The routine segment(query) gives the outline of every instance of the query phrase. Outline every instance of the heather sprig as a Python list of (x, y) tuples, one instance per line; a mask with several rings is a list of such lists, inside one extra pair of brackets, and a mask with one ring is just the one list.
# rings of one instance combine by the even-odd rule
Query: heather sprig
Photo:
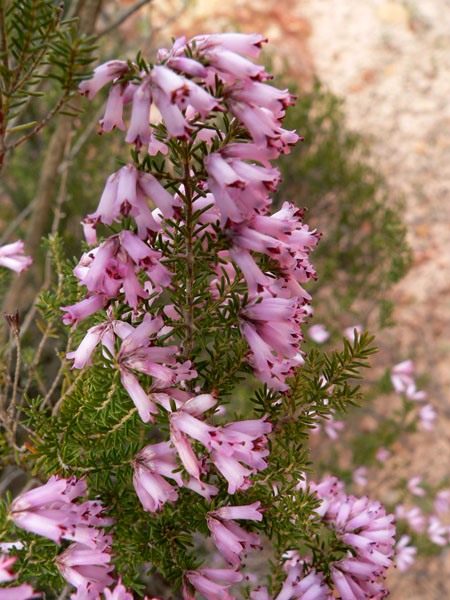
[[(381, 585), (364, 580), (378, 578), (391, 561), (392, 524), (379, 505), (359, 501), (328, 489), (331, 500), (303, 482), (309, 459), (305, 442), (313, 425), (359, 399), (358, 378), (373, 350), (369, 335), (358, 336), (330, 355), (302, 349), (303, 327), (312, 312), (307, 284), (317, 276), (309, 258), (321, 236), (304, 223), (304, 212), (288, 201), (272, 213), (272, 198), (281, 178), (271, 161), (290, 151), (300, 136), (282, 127), (286, 111), (296, 98), (269, 84), (270, 74), (256, 62), (265, 38), (256, 34), (215, 34), (178, 39), (151, 62), (138, 55), (135, 61), (112, 60), (96, 68), (92, 78), (81, 83), (80, 92), (91, 99), (108, 86), (108, 98), (99, 128), (104, 133), (122, 129), (131, 159), (107, 178), (98, 207), (82, 220), (86, 249), (68, 277), (68, 302), (60, 306), (63, 323), (71, 329), (60, 396), (50, 413), (45, 398), (36, 399), (27, 411), (35, 473), (49, 481), (17, 497), (5, 510), (15, 529), (4, 528), (12, 536), (18, 527), (58, 544), (72, 542), (56, 552), (48, 567), (54, 577), (62, 576), (76, 590), (71, 597), (81, 600), (129, 594), (122, 584), (139, 592), (161, 579), (167, 588), (181, 591), (183, 598), (231, 599), (246, 594), (255, 599), (268, 596), (267, 589), (257, 584), (247, 560), (262, 548), (273, 558), (269, 589), (277, 600), (329, 598), (336, 588), (344, 600), (385, 593)], [(254, 413), (240, 409), (244, 385), (254, 389)], [(362, 511), (367, 534), (362, 542), (353, 522)], [(376, 539), (377, 519), (386, 520), (386, 541)], [(350, 559), (352, 544), (362, 556), (357, 565)], [(286, 552), (303, 552), (300, 558), (286, 561)], [(51, 295), (42, 302), (52, 313)], [(88, 490), (91, 500), (75, 501)], [(327, 502), (334, 502), (325, 515), (321, 507)], [(19, 577), (28, 575), (25, 560)], [(25, 548), (33, 555), (32, 541)]]

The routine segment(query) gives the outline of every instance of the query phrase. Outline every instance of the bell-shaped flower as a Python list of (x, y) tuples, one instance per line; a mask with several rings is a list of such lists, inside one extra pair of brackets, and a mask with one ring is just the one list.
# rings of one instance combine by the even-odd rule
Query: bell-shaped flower
[(33, 261), (31, 257), (24, 255), (24, 245), (23, 241), (19, 240), (18, 241), (1, 246), (0, 247), (0, 265), (16, 272), (19, 273), (29, 268)]
[(160, 442), (162, 443), (147, 446), (140, 451), (136, 456), (134, 460), (134, 467), (133, 484), (137, 494), (145, 510), (152, 512), (159, 511), (167, 501), (176, 501), (178, 495), (175, 487), (167, 482), (167, 478), (172, 479), (178, 486), (182, 486), (183, 482), (179, 471), (176, 471), (179, 467), (176, 460), (176, 453), (173, 447), (167, 442)]

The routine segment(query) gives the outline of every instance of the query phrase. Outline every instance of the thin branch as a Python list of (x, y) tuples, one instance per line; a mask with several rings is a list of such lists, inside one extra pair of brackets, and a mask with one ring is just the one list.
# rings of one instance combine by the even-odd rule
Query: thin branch
[(33, 199), (10, 223), (4, 232), (0, 239), (0, 245), (6, 243), (11, 235), (16, 229), (27, 217), (33, 208), (35, 204), (35, 199)]
[(37, 133), (56, 115), (67, 100), (70, 94), (64, 94), (55, 105), (31, 131), (25, 134), (16, 140), (12, 143), (6, 146), (6, 153), (13, 149), (17, 147), (32, 137)]
[(108, 34), (117, 28), (143, 7), (148, 4), (154, 0), (141, 0), (132, 6), (130, 8), (117, 18), (117, 20), (112, 23), (99, 32), (96, 36), (97, 39), (103, 36)]

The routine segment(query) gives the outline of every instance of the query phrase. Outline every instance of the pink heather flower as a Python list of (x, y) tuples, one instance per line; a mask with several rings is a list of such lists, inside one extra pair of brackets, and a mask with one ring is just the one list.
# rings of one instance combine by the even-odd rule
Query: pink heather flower
[(409, 385), (414, 383), (415, 366), (412, 360), (407, 360), (397, 364), (392, 368), (391, 373), (391, 381), (394, 388), (396, 392), (400, 393), (404, 393)]
[(355, 331), (358, 336), (362, 334), (363, 330), (363, 329), (362, 325), (358, 324), (355, 325), (350, 327), (349, 327), (344, 330), (344, 336), (351, 342), (353, 342), (355, 338)]
[(260, 539), (258, 535), (253, 533), (249, 533), (232, 521), (223, 522), (215, 518), (209, 514), (207, 518), (207, 524), (212, 536), (215, 545), (221, 554), (232, 567), (238, 568), (246, 550), (255, 549), (261, 547)]
[(426, 519), (420, 508), (416, 506), (410, 509), (406, 509), (403, 505), (397, 505), (395, 513), (397, 519), (401, 519), (406, 521), (412, 530), (418, 533), (422, 533), (425, 529), (426, 523)]
[(433, 506), (435, 511), (438, 515), (446, 514), (450, 508), (450, 489), (445, 489), (439, 491), (436, 495)]
[(326, 478), (321, 484), (310, 484), (310, 488), (323, 501), (317, 511), (327, 525), (332, 528), (343, 542), (352, 548), (352, 553), (331, 565), (331, 577), (336, 588), (343, 600), (352, 600), (356, 598), (383, 597), (386, 592), (381, 577), (392, 562), (395, 530), (393, 523), (394, 515), (387, 515), (381, 504), (366, 497), (358, 498), (346, 495), (339, 483), (332, 478)]
[(167, 482), (165, 478), (169, 478), (176, 482), (177, 486), (182, 486), (183, 482), (180, 473), (176, 471), (179, 467), (176, 460), (176, 452), (169, 442), (162, 442), (158, 444), (149, 445), (142, 449), (136, 456), (134, 460), (134, 467), (133, 484), (137, 494), (145, 510), (152, 512), (159, 511), (167, 501), (176, 501), (178, 497), (177, 491), (172, 485)]
[(73, 477), (68, 479), (52, 476), (47, 483), (18, 496), (11, 504), (11, 517), (16, 525), (32, 533), (46, 537), (59, 544), (62, 539), (82, 542), (88, 546), (97, 546), (100, 540), (105, 538), (102, 530), (97, 528), (110, 525), (112, 521), (102, 516), (103, 507), (99, 501), (87, 501), (80, 503), (73, 502), (78, 498), (86, 493), (86, 483)]
[(427, 396), (426, 392), (417, 389), (414, 377), (415, 373), (415, 368), (414, 363), (410, 360), (406, 360), (394, 366), (391, 372), (391, 382), (396, 392), (403, 394), (410, 400), (415, 401), (421, 401), (425, 400)]
[(201, 53), (206, 49), (222, 48), (238, 54), (242, 54), (257, 58), (261, 51), (262, 45), (268, 41), (264, 36), (257, 34), (229, 33), (221, 33), (219, 34), (199, 35), (193, 38), (193, 42), (197, 45)]
[(0, 583), (8, 582), (12, 581), (17, 578), (12, 569), (12, 565), (13, 566), (17, 559), (16, 557), (12, 557), (0, 554)]
[(114, 356), (114, 342), (115, 338), (114, 333), (114, 325), (112, 321), (107, 321), (105, 322), (94, 326), (88, 329), (87, 333), (78, 347), (77, 350), (67, 353), (66, 358), (73, 361), (73, 368), (77, 369), (81, 369), (91, 364), (91, 358), (94, 351), (98, 344), (101, 343), (107, 350), (110, 356)]
[(22, 584), (22, 585), (4, 588), (0, 588), (0, 600), (36, 600), (42, 597), (42, 594), (36, 593), (30, 585), (26, 584)]
[(153, 377), (153, 388), (157, 389), (164, 388), (172, 384), (191, 379), (196, 376), (196, 372), (190, 367), (190, 363), (177, 363), (175, 358), (179, 349), (175, 346), (161, 346), (153, 345), (163, 326), (163, 321), (161, 317), (153, 317), (147, 312), (141, 324), (125, 332), (121, 346), (116, 357), (121, 377), (122, 384), (135, 404), (141, 418), (145, 423), (153, 419), (152, 415), (157, 414), (157, 408), (150, 394), (144, 391), (133, 371), (139, 372)]
[(101, 132), (109, 132), (116, 128), (123, 130), (125, 130), (125, 125), (123, 121), (123, 112), (125, 88), (122, 84), (118, 84), (111, 87), (105, 109), (104, 117), (100, 121), (100, 128)]
[(128, 64), (126, 61), (116, 60), (111, 60), (101, 65), (94, 69), (94, 73), (92, 78), (83, 82), (78, 86), (81, 93), (91, 99), (106, 85), (113, 80), (122, 76), (128, 71)]
[(323, 574), (312, 570), (307, 574), (302, 577), (302, 566), (298, 565), (288, 569), (288, 574), (278, 595), (273, 600), (332, 600), (332, 596), (328, 587), (325, 582)]
[(183, 596), (184, 600), (193, 600), (195, 597), (191, 590), (194, 589), (200, 593), (206, 600), (234, 600), (234, 597), (228, 592), (228, 588), (234, 584), (242, 581), (243, 575), (232, 569), (215, 569), (204, 568), (194, 571), (187, 571), (184, 576)]
[(113, 299), (123, 293), (125, 300), (130, 307), (136, 308), (140, 300), (147, 298), (148, 294), (137, 276), (143, 271), (154, 286), (160, 290), (170, 284), (171, 274), (160, 262), (161, 253), (152, 249), (136, 235), (129, 231), (122, 231), (121, 234), (112, 236), (99, 246), (83, 256), (74, 271), (81, 284), (85, 286), (90, 294)]
[(449, 542), (449, 534), (448, 527), (444, 526), (436, 516), (431, 516), (428, 523), (427, 532), (429, 539), (435, 544), (441, 546), (446, 546)]
[(272, 388), (282, 390), (286, 389), (285, 380), (301, 362), (299, 347), (302, 337), (300, 325), (305, 318), (305, 314), (297, 299), (267, 296), (258, 296), (241, 311), (241, 330), (251, 349), (250, 361), (259, 379), (267, 383)]
[[(26, 584), (21, 584), (23, 585), (0, 588), (0, 600), (29, 600), (41, 598), (41, 594), (36, 593), (30, 585)], [(12, 571), (12, 567), (16, 561), (18, 557), (11, 557), (3, 555), (0, 555), (0, 583), (9, 583), (17, 578), (17, 575)]]
[(437, 418), (437, 414), (435, 410), (432, 405), (427, 404), (420, 408), (419, 413), (419, 423), (422, 430), (427, 431), (432, 431), (435, 426), (435, 422)]
[(207, 524), (216, 547), (228, 563), (233, 567), (238, 568), (241, 562), (241, 557), (245, 551), (261, 547), (261, 543), (258, 535), (253, 533), (249, 533), (235, 523), (232, 519), (262, 520), (262, 514), (260, 511), (260, 502), (250, 505), (231, 507), (223, 507), (207, 514)]
[(114, 589), (106, 588), (103, 590), (104, 600), (133, 600), (133, 595), (130, 591), (129, 593), (122, 583), (120, 578)]
[(224, 506), (214, 511), (210, 514), (223, 520), (242, 520), (240, 519), (261, 521), (263, 518), (261, 503), (258, 501), (249, 505), (231, 506)]
[(383, 463), (390, 458), (391, 454), (391, 452), (387, 449), (383, 447), (382, 447), (377, 450), (376, 454), (376, 458), (379, 462)]
[(109, 548), (104, 548), (94, 549), (79, 543), (73, 543), (65, 551), (56, 558), (56, 564), (61, 574), (67, 582), (77, 588), (79, 598), (86, 598), (86, 600), (97, 599), (99, 594), (108, 586), (113, 583), (113, 579), (110, 574), (113, 570)]
[(339, 420), (335, 419), (331, 413), (329, 417), (323, 420), (323, 427), (324, 431), (328, 438), (332, 440), (338, 439), (340, 434), (345, 427), (344, 421)]
[(415, 561), (415, 559), (417, 552), (417, 548), (409, 545), (411, 538), (407, 535), (403, 535), (398, 541), (395, 547), (395, 562), (399, 570), (402, 572), (409, 570), (409, 569)]
[(271, 425), (264, 419), (242, 421), (225, 425), (221, 427), (213, 427), (182, 410), (170, 414), (171, 432), (172, 440), (188, 473), (196, 479), (200, 479), (200, 469), (198, 461), (188, 440), (188, 436), (201, 443), (210, 453), (210, 459), (228, 482), (228, 493), (232, 494), (238, 490), (248, 488), (250, 484), (249, 475), (266, 468), (267, 464), (264, 458), (268, 455), (266, 434), (271, 431)]
[(0, 265), (16, 272), (19, 273), (29, 268), (33, 261), (31, 257), (24, 255), (24, 245), (23, 241), (19, 240), (18, 241), (8, 244), (0, 246)]
[(410, 478), (407, 483), (407, 488), (409, 492), (413, 495), (421, 497), (425, 496), (425, 491), (421, 486), (422, 481), (422, 477), (418, 476), (413, 476), (415, 477)]
[(64, 324), (68, 325), (72, 325), (76, 324), (80, 321), (85, 319), (100, 310), (106, 305), (107, 299), (105, 296), (100, 295), (96, 295), (87, 298), (71, 306), (61, 307), (61, 311), (66, 311), (62, 319)]
[(368, 481), (367, 475), (368, 473), (367, 468), (363, 466), (361, 466), (354, 470), (353, 474), (352, 475), (352, 480), (354, 484), (361, 487), (365, 487), (367, 485)]
[(149, 122), (150, 118), (150, 109), (152, 100), (152, 96), (150, 82), (144, 78), (142, 83), (138, 86), (133, 95), (132, 104), (132, 109), (130, 123), (125, 140), (128, 143), (135, 144), (138, 148), (149, 144), (151, 137), (151, 131)]
[(311, 326), (308, 330), (308, 334), (311, 339), (318, 344), (322, 344), (328, 340), (330, 336), (329, 332), (323, 324), (318, 324)]

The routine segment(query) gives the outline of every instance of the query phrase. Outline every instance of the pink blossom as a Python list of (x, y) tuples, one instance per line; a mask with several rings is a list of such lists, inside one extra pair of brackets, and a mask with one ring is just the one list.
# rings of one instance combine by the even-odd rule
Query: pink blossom
[(380, 462), (382, 463), (389, 459), (391, 455), (391, 452), (387, 449), (383, 447), (382, 447), (377, 450), (376, 455), (376, 459)]
[[(21, 584), (23, 585), (0, 588), (0, 600), (30, 600), (33, 598), (41, 598), (41, 594), (36, 593), (30, 585), (26, 584)], [(18, 557), (10, 556), (0, 555), (0, 583), (9, 583), (17, 578), (17, 575), (13, 572), (12, 568)]]
[(200, 467), (197, 459), (188, 440), (188, 436), (201, 443), (210, 453), (210, 459), (228, 482), (228, 493), (234, 493), (239, 489), (246, 489), (250, 484), (249, 475), (266, 468), (267, 464), (264, 458), (268, 455), (266, 434), (271, 431), (271, 425), (264, 419), (242, 421), (225, 425), (221, 427), (213, 427), (184, 411), (177, 411), (170, 415), (172, 441), (179, 452), (180, 458), (189, 474), (197, 480), (200, 476)]
[(323, 426), (325, 432), (328, 437), (332, 440), (336, 440), (345, 427), (344, 421), (335, 419), (332, 414), (326, 419), (324, 419)]
[(164, 479), (169, 478), (175, 481), (178, 486), (184, 485), (180, 473), (175, 470), (179, 468), (176, 459), (176, 453), (172, 445), (166, 442), (161, 443), (147, 446), (140, 451), (136, 456), (134, 460), (134, 468), (133, 483), (137, 494), (145, 510), (152, 512), (159, 511), (167, 501), (175, 501), (178, 496), (176, 489)]
[(363, 326), (359, 324), (356, 324), (356, 325), (349, 327), (344, 330), (344, 336), (351, 342), (353, 342), (355, 338), (355, 332), (357, 336), (361, 335), (363, 331)]
[(448, 512), (450, 508), (450, 489), (445, 489), (439, 491), (436, 495), (433, 506), (437, 514), (440, 515), (444, 514)]
[(263, 44), (268, 41), (265, 37), (259, 34), (232, 33), (226, 33), (203, 35), (198, 35), (191, 40), (198, 45), (200, 51), (217, 48), (223, 48), (236, 53), (247, 55), (251, 57), (258, 57), (260, 53)]
[(113, 589), (106, 588), (103, 590), (104, 600), (133, 600), (133, 594), (126, 589), (122, 583), (120, 578), (116, 585)]
[(22, 584), (22, 585), (4, 588), (0, 588), (0, 600), (36, 600), (42, 597), (42, 594), (36, 593), (30, 585), (26, 584)]
[(392, 562), (395, 528), (393, 524), (394, 515), (387, 515), (381, 504), (366, 497), (358, 498), (346, 495), (338, 481), (328, 477), (320, 484), (310, 484), (310, 489), (316, 493), (323, 502), (317, 511), (328, 526), (332, 528), (343, 542), (352, 548), (352, 554), (333, 563), (331, 567), (331, 578), (343, 600), (351, 600), (355, 598), (380, 597), (386, 592), (381, 577)]
[(408, 491), (413, 495), (417, 496), (422, 497), (425, 495), (425, 491), (421, 486), (422, 481), (422, 477), (418, 476), (414, 476), (408, 480), (407, 485)]
[(104, 116), (100, 121), (100, 128), (102, 132), (109, 132), (116, 128), (123, 130), (125, 130), (125, 125), (123, 121), (124, 94), (125, 90), (124, 85), (118, 84), (112, 86), (108, 96), (108, 100), (106, 104)]
[(220, 553), (231, 566), (238, 568), (240, 564), (245, 551), (261, 547), (260, 539), (258, 535), (247, 532), (233, 521), (222, 521), (209, 514), (207, 518), (207, 524), (212, 536), (215, 545)]
[(394, 388), (397, 392), (405, 395), (409, 400), (416, 401), (421, 401), (425, 400), (427, 396), (426, 392), (417, 389), (414, 377), (415, 375), (415, 364), (410, 360), (406, 360), (394, 366), (391, 372), (391, 381)]
[(213, 569), (203, 568), (195, 571), (187, 571), (184, 576), (183, 596), (184, 600), (190, 600), (194, 597), (191, 592), (192, 587), (208, 600), (233, 600), (233, 596), (228, 592), (228, 588), (234, 584), (239, 582), (243, 579), (243, 575), (232, 569)]
[(84, 81), (78, 86), (81, 93), (91, 99), (97, 94), (99, 90), (113, 80), (122, 76), (128, 71), (128, 64), (126, 61), (116, 60), (111, 60), (95, 68), (93, 76), (91, 79)]
[(78, 504), (73, 501), (86, 493), (86, 485), (84, 481), (75, 478), (63, 479), (53, 475), (47, 483), (22, 494), (15, 498), (11, 505), (11, 517), (16, 525), (28, 531), (48, 538), (60, 544), (61, 539), (78, 541), (89, 546), (96, 546), (104, 536), (102, 530), (97, 528), (110, 525), (112, 521), (102, 516), (103, 507), (99, 501), (86, 501)]
[(325, 342), (329, 339), (330, 335), (329, 331), (326, 328), (323, 324), (318, 324), (311, 326), (308, 330), (308, 334), (311, 339), (316, 343), (321, 344)]
[(134, 93), (132, 101), (132, 109), (130, 123), (125, 140), (128, 143), (135, 144), (138, 148), (149, 144), (151, 136), (150, 123), (149, 125), (150, 114), (150, 110), (152, 98), (150, 83), (148, 80), (144, 80), (137, 88)]
[(427, 404), (420, 408), (419, 413), (419, 421), (421, 429), (425, 431), (432, 431), (435, 426), (435, 422), (437, 418), (437, 414), (435, 410), (432, 405)]
[(352, 480), (354, 484), (361, 487), (365, 487), (367, 485), (368, 481), (367, 474), (368, 474), (367, 469), (366, 467), (362, 466), (354, 470), (352, 476)]
[(93, 549), (77, 542), (69, 546), (64, 552), (57, 557), (56, 564), (61, 574), (67, 582), (76, 587), (81, 597), (94, 600), (105, 588), (113, 583), (113, 579), (110, 574), (114, 568), (111, 564), (111, 555), (109, 549)]
[(18, 241), (1, 246), (0, 247), (0, 265), (16, 272), (19, 273), (29, 268), (33, 261), (31, 257), (24, 255), (24, 245), (23, 241), (19, 240)]
[(395, 561), (398, 568), (401, 572), (407, 571), (415, 561), (415, 557), (417, 553), (417, 548), (409, 545), (411, 538), (407, 535), (403, 535), (398, 541), (395, 547)]
[(395, 512), (397, 519), (401, 519), (406, 521), (411, 529), (417, 533), (421, 533), (424, 531), (426, 524), (426, 520), (424, 515), (419, 507), (414, 507), (410, 509), (406, 509), (404, 505), (398, 505)]
[(233, 519), (261, 520), (260, 503), (257, 502), (252, 505), (231, 507), (224, 507), (215, 511), (208, 513), (207, 518), (207, 523), (216, 547), (228, 563), (235, 568), (239, 567), (241, 562), (243, 553), (247, 550), (261, 547), (261, 543), (258, 535), (253, 533), (249, 533), (235, 523)]
[(12, 567), (18, 558), (12, 557), (0, 554), (0, 583), (8, 582), (12, 581), (17, 578), (14, 572), (13, 573)]
[(429, 539), (435, 544), (441, 546), (446, 546), (449, 542), (449, 535), (448, 528), (441, 523), (437, 516), (431, 516), (428, 523), (427, 532)]
[(99, 294), (97, 295), (91, 296), (71, 306), (61, 307), (61, 310), (65, 311), (63, 318), (64, 324), (69, 325), (77, 324), (80, 321), (85, 319), (104, 307), (107, 301), (106, 297)]
[(261, 503), (258, 501), (249, 505), (231, 506), (224, 506), (214, 511), (211, 514), (223, 520), (231, 520), (229, 519), (238, 520), (243, 519), (261, 521), (263, 518)]

